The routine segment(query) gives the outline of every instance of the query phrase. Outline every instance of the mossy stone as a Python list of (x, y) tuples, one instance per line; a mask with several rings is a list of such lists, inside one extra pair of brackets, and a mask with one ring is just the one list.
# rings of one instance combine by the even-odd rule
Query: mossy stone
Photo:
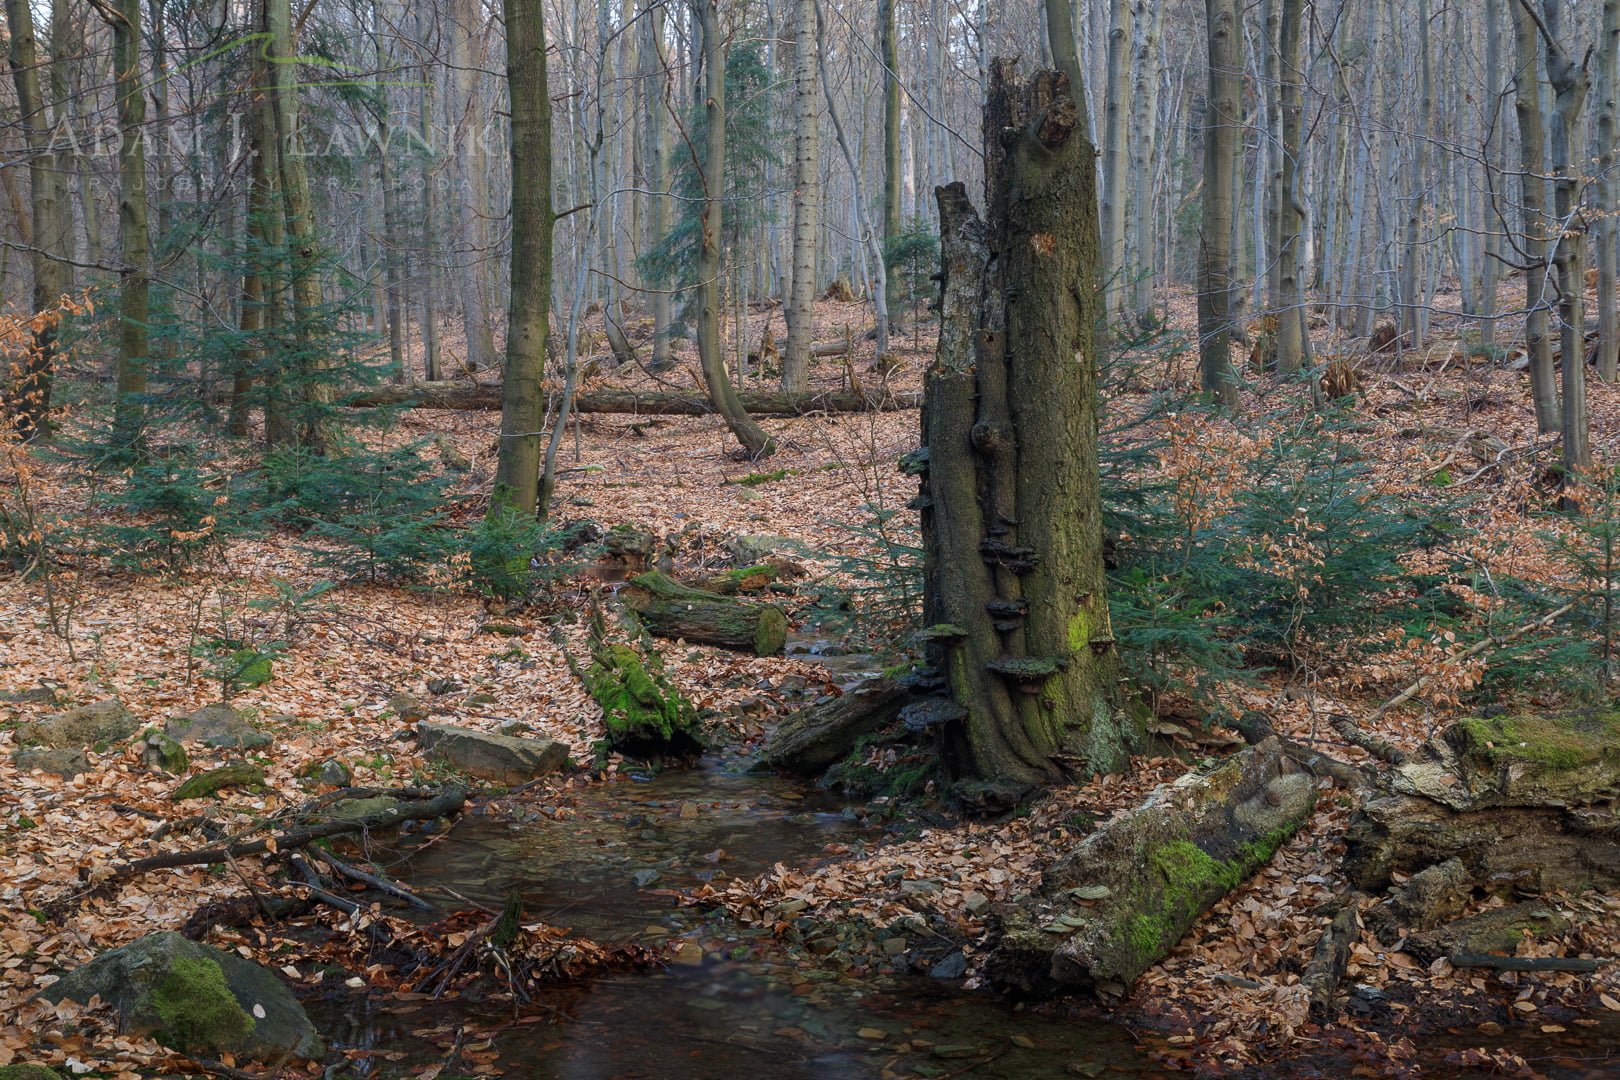
[(13, 1065), (0, 1066), (0, 1080), (61, 1080), (60, 1074), (53, 1069), (46, 1066), (35, 1064), (17, 1064)]
[(232, 1049), (240, 1047), (254, 1026), (254, 1019), (243, 1010), (227, 987), (222, 969), (209, 957), (176, 958), (152, 992), (152, 1005), (163, 1025), (153, 1033), (160, 1043), (182, 1051)]
[(183, 775), (190, 766), (188, 753), (180, 742), (161, 731), (151, 727), (138, 737), (143, 744), (142, 761), (145, 766), (172, 775)]

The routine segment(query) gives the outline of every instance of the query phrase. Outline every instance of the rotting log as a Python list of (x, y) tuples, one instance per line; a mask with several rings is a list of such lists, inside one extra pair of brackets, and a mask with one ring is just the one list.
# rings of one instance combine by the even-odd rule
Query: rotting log
[(1370, 892), (1387, 888), (1395, 872), (1414, 873), (1458, 858), (1474, 884), (1498, 892), (1569, 891), (1620, 884), (1620, 805), (1620, 710), (1611, 708), (1554, 716), (1505, 716), (1464, 719), (1427, 743), (1381, 780), (1381, 793), (1367, 801), (1348, 829), (1345, 869), (1351, 883)]
[[(911, 392), (879, 392), (831, 390), (796, 394), (768, 391), (741, 392), (740, 400), (750, 415), (768, 417), (793, 417), (817, 413), (882, 412), (919, 408), (922, 394)], [(501, 408), (500, 385), (454, 381), (440, 381), (380, 386), (345, 397), (344, 404), (354, 407), (402, 406), (454, 410), (493, 410)], [(572, 408), (578, 413), (689, 416), (713, 415), (714, 407), (700, 391), (685, 394), (674, 392), (651, 393), (626, 390), (598, 390), (576, 395)]]
[(618, 752), (639, 758), (667, 755), (681, 756), (700, 753), (704, 746), (698, 732), (698, 710), (663, 676), (660, 656), (649, 649), (645, 656), (629, 645), (621, 642), (599, 641), (593, 645), (592, 665), (584, 675), (587, 688), (602, 710), (608, 745)]
[(1005, 913), (985, 971), (990, 982), (1005, 990), (1039, 997), (1073, 989), (1122, 996), (1140, 975), (1169, 952), (1205, 911), (1254, 873), (1309, 817), (1317, 797), (1314, 779), (1296, 767), (1277, 740), (1269, 739), (1237, 753), (1208, 772), (1192, 773), (1159, 788), (1140, 806), (1102, 825), (1046, 870), (1036, 898)]
[(850, 753), (862, 737), (874, 733), (895, 720), (910, 697), (910, 690), (891, 678), (867, 679), (842, 694), (817, 702), (783, 719), (768, 738), (761, 756), (761, 766), (800, 775), (815, 775), (825, 771)]
[(741, 600), (682, 585), (657, 570), (631, 578), (619, 595), (652, 635), (752, 652), (760, 657), (780, 654), (786, 641), (787, 621), (784, 611), (773, 605)]

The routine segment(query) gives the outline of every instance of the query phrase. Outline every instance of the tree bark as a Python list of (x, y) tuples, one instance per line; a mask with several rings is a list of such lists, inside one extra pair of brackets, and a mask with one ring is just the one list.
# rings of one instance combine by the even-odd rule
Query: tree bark
[(1129, 151), (1132, 193), (1125, 266), (1129, 275), (1129, 310), (1138, 327), (1146, 330), (1158, 324), (1154, 303), (1154, 287), (1156, 264), (1155, 239), (1152, 231), (1158, 118), (1159, 47), (1166, 4), (1135, 0), (1132, 18), (1133, 30), (1134, 81), (1131, 104), (1133, 116)]
[(819, 230), (820, 179), (816, 25), (815, 0), (796, 0), (794, 11), (794, 48), (795, 138), (791, 292), (786, 307), (787, 335), (782, 358), (782, 389), (794, 394), (806, 389), (814, 330), (813, 322)]
[(620, 594), (624, 602), (638, 616), (653, 635), (753, 652), (757, 656), (779, 655), (785, 643), (788, 622), (780, 607), (732, 598), (682, 585), (655, 570), (632, 578)]
[(1550, 232), (1545, 213), (1546, 188), (1543, 152), (1545, 133), (1538, 74), (1537, 26), (1535, 16), (1523, 0), (1516, 0), (1511, 6), (1515, 45), (1514, 84), (1520, 148), (1521, 195), (1524, 229), (1520, 245), (1525, 263), (1526, 307), (1525, 347), (1528, 355), (1534, 408), (1540, 433), (1556, 432), (1561, 426), (1557, 385), (1549, 333)]
[(900, 140), (901, 112), (895, 0), (878, 0), (877, 13), (880, 56), (884, 68), (883, 75), (883, 236), (885, 253), (902, 231), (901, 208), (901, 159)]
[[(751, 416), (790, 417), (825, 413), (884, 412), (920, 407), (921, 394), (909, 392), (880, 394), (863, 391), (843, 390), (792, 395), (774, 391), (740, 392), (738, 400)], [(503, 393), (499, 386), (454, 382), (379, 387), (345, 397), (343, 403), (356, 407), (399, 406), (460, 410), (481, 410), (502, 408)], [(577, 395), (572, 408), (575, 413), (662, 416), (705, 416), (717, 413), (714, 403), (701, 393), (685, 394), (674, 392), (650, 393), (626, 390), (599, 390)]]
[(1231, 347), (1234, 289), (1231, 273), (1231, 242), (1233, 215), (1234, 164), (1241, 152), (1241, 82), (1243, 70), (1243, 50), (1237, 0), (1205, 0), (1208, 29), (1208, 88), (1205, 102), (1203, 210), (1199, 241), (1198, 307), (1202, 389), (1227, 409), (1238, 405), (1237, 377), (1231, 361)]
[(775, 452), (775, 443), (745, 410), (729, 378), (720, 337), (723, 209), (725, 190), (726, 130), (725, 68), (727, 51), (723, 39), (717, 0), (696, 0), (702, 35), (706, 131), (702, 168), (704, 194), (701, 212), (701, 238), (697, 263), (698, 347), (701, 368), (711, 400), (750, 459), (759, 459)]
[(1276, 347), (1278, 372), (1284, 375), (1296, 374), (1306, 364), (1309, 349), (1301, 275), (1304, 220), (1303, 205), (1299, 189), (1303, 149), (1303, 78), (1301, 49), (1304, 0), (1281, 0), (1276, 64), (1279, 80), (1280, 144), (1277, 149), (1280, 161), (1280, 172), (1273, 211), (1276, 216), (1275, 282), (1277, 287), (1273, 299), (1278, 320)]
[(502, 0), (507, 33), (507, 72), (511, 112), (511, 282), (508, 337), (503, 380), (501, 432), (491, 509), (502, 505), (528, 515), (537, 514), (543, 429), (545, 355), (551, 287), (554, 210), (551, 197), (551, 111), (547, 73), (543, 4), (538, 0)]
[[(42, 314), (56, 308), (69, 288), (68, 266), (61, 258), (67, 254), (71, 240), (61, 173), (39, 80), (40, 59), (29, 0), (5, 0), (10, 40), (8, 54), (29, 154), (31, 221), (34, 250), (30, 253), (33, 282), (33, 310)], [(4, 402), (9, 419), (20, 438), (29, 442), (47, 435), (59, 322), (48, 317), (35, 326), (30, 353), (12, 371), (0, 373), (6, 377)]]
[(968, 715), (946, 736), (947, 764), (957, 773), (1014, 785), (1119, 768), (1135, 738), (1118, 712), (1117, 662), (1105, 593), (1096, 440), (1097, 208), (1092, 148), (1065, 74), (1039, 71), (1028, 84), (1016, 78), (1011, 61), (996, 61), (984, 123), (989, 216), (983, 223), (960, 183), (938, 189), (944, 282), (940, 341), (925, 389), (922, 515), (929, 656)]
[(1126, 0), (1110, 0), (1102, 155), (1102, 194), (1100, 206), (1102, 301), (1102, 317), (1106, 324), (1119, 316), (1125, 291), (1125, 203), (1127, 123), (1130, 115), (1131, 89), (1129, 70), (1131, 34), (1131, 12)]
[(1620, 308), (1616, 290), (1620, 287), (1620, 220), (1620, 185), (1614, 174), (1617, 167), (1616, 141), (1620, 136), (1620, 0), (1604, 0), (1600, 38), (1597, 49), (1598, 79), (1600, 88), (1596, 119), (1598, 149), (1597, 166), (1597, 256), (1598, 280), (1597, 295), (1599, 330), (1597, 353), (1597, 371), (1605, 382), (1614, 382), (1620, 367)]
[(150, 279), (145, 144), (145, 106), (140, 67), (142, 0), (119, 0), (117, 8), (106, 13), (112, 25), (114, 41), (114, 72), (117, 83), (120, 188), (119, 207), (121, 266), (120, 273), (120, 346), (117, 364), (114, 439), (120, 448), (133, 452), (142, 438), (149, 352), (149, 287)]

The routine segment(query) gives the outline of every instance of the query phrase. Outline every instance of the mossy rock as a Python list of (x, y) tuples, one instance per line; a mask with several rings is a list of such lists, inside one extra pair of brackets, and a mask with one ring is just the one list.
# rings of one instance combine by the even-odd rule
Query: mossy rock
[(176, 801), (207, 797), (226, 789), (244, 787), (263, 788), (266, 774), (260, 766), (244, 762), (227, 765), (190, 777), (176, 789), (171, 798)]
[(154, 934), (106, 953), (64, 977), (40, 994), (48, 1002), (70, 1000), (84, 1004), (94, 996), (118, 1009), (121, 1031), (150, 1036), (169, 1048), (192, 1055), (214, 1057), (225, 1054), (270, 1062), (318, 1059), (324, 1052), (322, 1042), (306, 1015), (279, 976), (235, 954), (193, 942), (174, 932)]
[(165, 725), (164, 731), (170, 737), (181, 742), (194, 742), (218, 749), (254, 749), (268, 746), (272, 741), (271, 736), (255, 727), (247, 714), (224, 703), (214, 703), (173, 718)]
[(607, 644), (596, 650), (586, 678), (593, 697), (602, 709), (609, 747), (635, 757), (700, 753), (704, 745), (698, 734), (697, 709), (669, 683), (660, 670), (655, 656), (645, 659), (627, 644)]
[(117, 699), (106, 699), (58, 712), (34, 723), (20, 725), (15, 729), (18, 746), (42, 746), (60, 749), (77, 749), (108, 746), (125, 741), (139, 729), (139, 720)]
[(13, 752), (13, 763), (20, 772), (27, 773), (38, 770), (68, 779), (72, 779), (88, 771), (92, 767), (84, 751), (76, 749), (37, 747), (26, 747)]
[(43, 1065), (33, 1064), (14, 1064), (16, 1065), (0, 1066), (0, 1080), (62, 1080), (60, 1074), (53, 1069)]
[(141, 751), (142, 762), (147, 767), (175, 776), (182, 775), (190, 768), (189, 756), (182, 743), (156, 728), (150, 728), (139, 735), (139, 741), (144, 745)]
[(1620, 710), (1612, 707), (1553, 716), (1509, 715), (1461, 720), (1425, 746), (1391, 775), (1391, 786), (1397, 792), (1429, 798), (1460, 811), (1499, 807), (1577, 807), (1609, 803), (1620, 797)]

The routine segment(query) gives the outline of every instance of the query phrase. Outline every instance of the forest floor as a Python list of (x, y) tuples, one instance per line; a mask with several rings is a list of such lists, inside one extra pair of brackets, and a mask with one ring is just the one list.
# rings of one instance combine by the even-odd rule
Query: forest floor
[[(1231, 1068), (1353, 1048), (1370, 1070), (1401, 1072), (1424, 1036), (1448, 1035), (1470, 1061), (1528, 1074), (1526, 1038), (1569, 1034), (1544, 1052), (1573, 1055), (1581, 1032), (1620, 1010), (1620, 968), (1611, 962), (1592, 975), (1483, 973), (1422, 964), (1366, 935), (1354, 946), (1348, 976), (1379, 1003), (1372, 1015), (1326, 1029), (1310, 1020), (1298, 975), (1322, 928), (1316, 909), (1348, 890), (1337, 867), (1353, 799), (1329, 790), (1312, 819), (1259, 874), (1228, 895), (1114, 1013), (1144, 1030), (1165, 1067)], [(227, 830), (309, 799), (306, 766), (333, 757), (348, 763), (356, 785), (385, 787), (438, 777), (388, 702), (401, 689), (425, 697), (427, 680), (451, 680), (459, 692), (432, 700), (442, 721), (491, 729), (510, 719), (570, 744), (578, 761), (601, 732), (600, 718), (552, 633), (584, 656), (584, 628), (569, 616), (601, 582), (584, 575), (561, 580), (546, 603), (511, 613), (455, 589), (346, 584), (304, 615), (270, 681), (233, 699), (273, 734), (263, 792), (238, 792), (209, 812)], [(201, 904), (241, 896), (245, 882), (264, 884), (258, 861), (148, 873), (53, 918), (52, 904), (95, 883), (116, 863), (195, 842), (153, 836), (174, 815), (173, 779), (145, 770), (136, 751), (112, 746), (75, 780), (21, 771), (0, 754), (0, 967), (0, 1064), (25, 1059), (128, 1077), (181, 1066), (152, 1041), (113, 1035), (104, 1016), (31, 998), (64, 970), (152, 930), (180, 928)], [(565, 440), (557, 519), (635, 524), (667, 539), (680, 572), (726, 566), (730, 539), (752, 533), (791, 538), (818, 582), (851, 585), (849, 559), (882, 557), (870, 533), (882, 510), (901, 510), (916, 488), (893, 464), (917, 443), (916, 411), (766, 420), (781, 449), (768, 463), (741, 462), (717, 418), (585, 416)], [(208, 564), (172, 579), (133, 577), (91, 568), (41, 579), (0, 578), (0, 692), (21, 696), (42, 686), (75, 703), (115, 696), (147, 724), (219, 699), (191, 654), (198, 633), (273, 619), (246, 606), (285, 581), (304, 589), (323, 578), (297, 538), (270, 536), (225, 543)], [(929, 824), (890, 844), (744, 880), (718, 879), (710, 894), (748, 922), (784, 899), (803, 900), (810, 915), (887, 925), (922, 908), (950, 920), (971, 960), (993, 906), (1035, 886), (1042, 866), (1073, 840), (1076, 817), (1105, 818), (1237, 739), (1202, 727), (1185, 702), (1161, 701), (1162, 732), (1178, 750), (1137, 761), (1130, 773), (1050, 792), (1029, 813), (999, 821)], [(1536, 435), (1525, 377), (1436, 345), (1419, 356), (1362, 358), (1354, 435), (1383, 486), (1416, 500), (1470, 494), (1464, 510), (1480, 565), (1546, 579), (1563, 572), (1548, 548), (1556, 438)], [(1264, 711), (1281, 731), (1352, 762), (1363, 758), (1324, 722), (1330, 712), (1364, 717), (1418, 675), (1436, 674), (1430, 691), (1377, 718), (1376, 734), (1410, 749), (1457, 717), (1480, 663), (1450, 663), (1451, 643), (1417, 635), (1372, 664), (1266, 675), (1226, 691), (1231, 709)], [(792, 657), (756, 659), (714, 649), (667, 649), (671, 679), (743, 745), (756, 743), (789, 702), (782, 685), (826, 680), (825, 668)], [(406, 412), (389, 438), (437, 442), (441, 456), (466, 459), (455, 481), (461, 517), (474, 517), (494, 471), (495, 417), (482, 412)], [(1545, 955), (1620, 956), (1620, 896), (1550, 897), (1575, 929), (1530, 946)], [(1198, 498), (1218, 501), (1229, 463), (1254, 437), (1216, 426), (1170, 439), (1160, 462), (1167, 476), (1204, 479)], [(901, 364), (884, 377), (872, 370), (870, 342), (851, 361), (818, 361), (815, 384), (918, 389), (932, 343), (926, 329), (895, 341)], [(1126, 411), (1194, 378), (1196, 356), (1181, 350), (1156, 359), (1118, 393), (1109, 408)], [(1590, 384), (1593, 441), (1602, 460), (1620, 460), (1620, 387)], [(615, 387), (697, 386), (692, 359), (662, 376), (620, 372), (598, 378)], [(8, 728), (57, 708), (51, 700), (0, 703), (0, 746), (9, 750)], [(861, 307), (824, 302), (818, 314), (827, 338), (866, 324)], [(591, 779), (576, 774), (524, 793), (540, 805)], [(272, 962), (296, 981), (319, 984), (322, 972), (281, 955)], [(269, 961), (252, 934), (218, 940)], [(1250, 394), (1249, 411), (1264, 411), (1290, 390)], [(902, 890), (905, 879), (940, 882), (938, 891)], [(1555, 709), (1560, 694), (1546, 689), (1531, 704)], [(1190, 319), (1190, 303), (1176, 299), (1173, 321)]]

